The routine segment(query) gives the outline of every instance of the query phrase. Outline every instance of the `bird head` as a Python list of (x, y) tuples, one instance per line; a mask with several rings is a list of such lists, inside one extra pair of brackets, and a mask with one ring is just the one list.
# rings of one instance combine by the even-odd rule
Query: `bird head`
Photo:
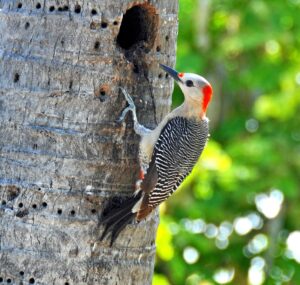
[(175, 70), (165, 65), (161, 64), (160, 63), (160, 67), (170, 75), (180, 87), (184, 95), (186, 100), (199, 101), (197, 102), (201, 103), (202, 112), (205, 113), (208, 105), (211, 99), (213, 92), (213, 90), (209, 82), (203, 77), (199, 75), (191, 73), (182, 73)]

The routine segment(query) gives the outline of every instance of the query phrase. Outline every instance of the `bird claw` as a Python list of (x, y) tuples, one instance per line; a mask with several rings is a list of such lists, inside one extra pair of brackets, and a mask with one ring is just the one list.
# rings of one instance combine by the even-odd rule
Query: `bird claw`
[(123, 110), (120, 116), (116, 121), (117, 123), (121, 123), (125, 118), (125, 117), (129, 110), (130, 112), (131, 108), (127, 107), (124, 109)]
[(129, 94), (128, 94), (126, 90), (121, 87), (120, 88), (129, 106), (125, 107), (120, 116), (116, 121), (117, 123), (121, 123), (124, 119), (128, 111), (136, 112), (136, 108), (133, 100)]
[(122, 92), (125, 98), (129, 105), (132, 109), (135, 109), (135, 105), (133, 100), (132, 98), (124, 88), (120, 87), (120, 89)]

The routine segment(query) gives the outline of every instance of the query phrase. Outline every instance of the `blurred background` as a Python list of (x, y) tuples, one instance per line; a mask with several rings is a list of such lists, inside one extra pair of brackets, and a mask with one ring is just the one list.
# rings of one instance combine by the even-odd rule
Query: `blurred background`
[[(160, 208), (161, 219), (157, 237), (157, 255), (153, 285), (200, 285), (223, 284), (251, 285), (270, 284), (300, 284), (300, 13), (300, 0), (247, 1), (237, 0), (224, 1), (218, 0), (180, 0), (179, 31), (176, 67), (178, 71), (199, 73), (207, 78), (214, 87), (213, 103), (209, 106), (211, 137), (203, 155), (192, 173), (177, 192)], [(184, 100), (177, 86), (173, 96), (173, 108)]]

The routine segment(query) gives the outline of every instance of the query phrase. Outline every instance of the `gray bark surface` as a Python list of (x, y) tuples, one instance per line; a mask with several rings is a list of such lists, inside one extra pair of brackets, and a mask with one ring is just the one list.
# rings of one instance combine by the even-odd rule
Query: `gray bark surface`
[[(109, 0), (79, 1), (66, 1), (0, 0), (0, 284), (56, 284), (60, 285), (77, 284), (151, 284), (155, 253), (155, 237), (158, 220), (157, 214), (152, 216), (149, 220), (127, 226), (111, 249), (108, 240), (100, 242), (99, 238), (103, 229), (99, 225), (99, 218), (108, 198), (114, 195), (127, 196), (133, 192), (138, 168), (138, 137), (133, 132), (131, 118), (127, 118), (126, 123), (118, 124), (114, 122), (126, 104), (118, 87), (123, 86), (135, 99), (140, 122), (153, 129), (169, 110), (173, 83), (159, 67), (158, 62), (173, 65), (175, 61), (175, 47), (177, 32), (177, 0), (151, 0), (147, 2)], [(119, 34), (123, 16), (126, 12), (133, 26), (140, 25), (140, 29), (131, 34), (128, 29)]]

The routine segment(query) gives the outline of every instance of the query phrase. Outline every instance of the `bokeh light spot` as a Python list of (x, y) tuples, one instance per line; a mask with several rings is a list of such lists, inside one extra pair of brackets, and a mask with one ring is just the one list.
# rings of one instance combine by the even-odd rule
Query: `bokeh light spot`
[(183, 252), (183, 257), (186, 262), (186, 263), (191, 264), (193, 264), (197, 262), (199, 258), (200, 255), (196, 248), (190, 247), (186, 247)]
[(218, 270), (217, 270), (214, 275), (213, 278), (218, 284), (226, 284), (232, 281), (234, 277), (235, 273), (235, 272), (234, 268), (228, 268), (230, 269), (222, 268)]

